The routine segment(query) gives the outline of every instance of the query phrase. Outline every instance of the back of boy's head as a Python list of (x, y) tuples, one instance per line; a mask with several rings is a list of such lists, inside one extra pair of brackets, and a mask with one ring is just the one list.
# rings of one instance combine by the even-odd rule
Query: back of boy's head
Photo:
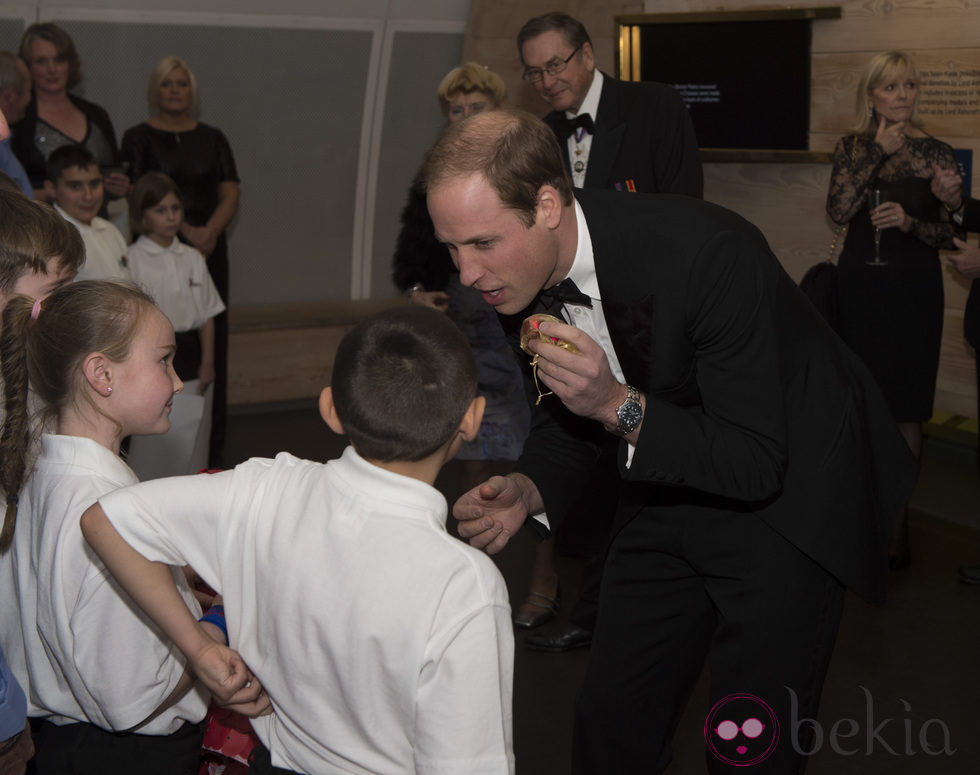
[(173, 193), (180, 201), (182, 198), (178, 186), (167, 174), (157, 171), (150, 171), (141, 176), (135, 184), (129, 196), (129, 218), (131, 230), (135, 234), (143, 233), (142, 221), (144, 211), (159, 204), (168, 194)]
[(443, 313), (429, 308), (407, 305), (385, 311), (357, 325), (340, 343), (334, 363), (331, 386), (337, 414), (354, 447), (362, 457), (383, 462), (420, 460), (435, 452), (456, 433), (465, 412), (476, 395), (476, 366), (469, 344), (455, 324)]
[(20, 277), (30, 273), (42, 273), (46, 271), (46, 262), (53, 257), (57, 257), (59, 270), (71, 268), (77, 272), (85, 257), (85, 248), (78, 230), (50, 207), (29, 199), (18, 190), (13, 192), (0, 188), (0, 294), (7, 295)]
[(68, 144), (55, 149), (47, 159), (46, 170), (46, 179), (57, 185), (64, 171), (70, 168), (77, 168), (81, 170), (86, 170), (91, 167), (98, 167), (98, 164), (92, 152), (82, 145)]
[[(0, 441), (0, 487), (7, 496), (6, 516), (0, 535), (0, 552), (10, 544), (16, 517), (16, 495), (23, 485), (33, 429), (59, 416), (67, 407), (91, 400), (83, 389), (85, 379), (81, 366), (90, 353), (99, 352), (116, 362), (126, 360), (144, 314), (154, 303), (148, 295), (131, 284), (107, 281), (82, 281), (62, 287), (42, 301), (19, 294), (9, 301), (3, 311), (0, 332), (0, 368), (3, 378), (5, 416)], [(29, 386), (40, 400), (40, 417), (36, 424), (29, 415), (28, 396)]]

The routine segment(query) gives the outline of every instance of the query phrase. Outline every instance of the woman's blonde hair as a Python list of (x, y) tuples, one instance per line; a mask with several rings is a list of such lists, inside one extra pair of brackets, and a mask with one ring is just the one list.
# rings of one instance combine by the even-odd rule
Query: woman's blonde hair
[(471, 61), (457, 67), (450, 71), (441, 81), (437, 90), (437, 98), (441, 109), (444, 115), (448, 116), (450, 102), (461, 94), (467, 94), (478, 92), (485, 94), (493, 104), (494, 109), (502, 106), (506, 99), (506, 88), (502, 79), (494, 72), (476, 62)]
[(147, 91), (147, 99), (150, 116), (156, 115), (160, 112), (159, 90), (163, 81), (170, 72), (178, 67), (184, 69), (188, 76), (191, 94), (190, 114), (196, 117), (199, 106), (198, 86), (195, 75), (188, 65), (185, 60), (175, 55), (168, 55), (159, 60), (154, 66), (149, 77)]
[[(909, 77), (918, 85), (921, 78), (919, 68), (907, 53), (900, 51), (887, 51), (875, 55), (865, 69), (858, 84), (855, 105), (855, 121), (851, 128), (854, 134), (876, 134), (878, 123), (878, 118), (871, 108), (870, 101), (871, 92), (894, 77)], [(918, 114), (918, 96), (917, 94), (909, 122), (916, 127), (923, 127), (923, 122)]]

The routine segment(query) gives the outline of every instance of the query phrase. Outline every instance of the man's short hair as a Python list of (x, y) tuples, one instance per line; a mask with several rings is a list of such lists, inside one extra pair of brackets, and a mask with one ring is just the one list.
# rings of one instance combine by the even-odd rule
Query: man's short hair
[(526, 22), (520, 30), (517, 37), (517, 45), (522, 64), (524, 64), (522, 50), (525, 42), (549, 31), (557, 31), (561, 33), (568, 44), (576, 49), (587, 43), (592, 44), (585, 26), (578, 20), (563, 12), (551, 12), (533, 18)]
[(82, 145), (69, 144), (60, 147), (53, 151), (48, 158), (46, 168), (46, 178), (56, 185), (65, 170), (74, 167), (84, 170), (94, 166), (99, 166), (92, 152)]
[(479, 174), (488, 182), (505, 207), (516, 211), (524, 224), (528, 227), (534, 224), (539, 190), (544, 185), (550, 185), (557, 189), (565, 206), (572, 204), (572, 185), (557, 138), (551, 129), (540, 120), (529, 113), (514, 109), (503, 109), (477, 115), (466, 121), (450, 125), (429, 152), (422, 168), (422, 182), (427, 192), (448, 180)]
[(353, 446), (362, 457), (383, 462), (421, 460), (436, 451), (456, 434), (465, 412), (476, 395), (476, 365), (467, 339), (445, 314), (430, 308), (406, 305), (387, 310), (360, 323), (343, 338), (336, 353), (331, 384), (337, 414)]
[(9, 293), (19, 278), (29, 273), (41, 273), (46, 271), (47, 260), (57, 256), (60, 271), (70, 267), (77, 271), (85, 258), (85, 249), (78, 230), (50, 207), (27, 198), (21, 191), (10, 191), (0, 188), (0, 292)]
[(16, 55), (6, 51), (0, 51), (0, 94), (7, 89), (13, 89), (18, 95), (22, 95), (27, 86), (23, 72), (18, 65), (18, 58)]

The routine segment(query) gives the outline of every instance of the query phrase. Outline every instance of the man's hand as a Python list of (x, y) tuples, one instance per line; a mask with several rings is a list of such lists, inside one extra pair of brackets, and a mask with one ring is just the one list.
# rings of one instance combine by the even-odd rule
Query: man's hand
[(934, 196), (938, 199), (952, 211), (958, 210), (962, 204), (962, 178), (957, 171), (944, 169), (935, 164), (934, 172), (931, 182), (931, 190)]
[(495, 476), (459, 497), (453, 508), (453, 515), (459, 522), (459, 535), (476, 548), (483, 549), (490, 555), (500, 551), (514, 534), (521, 528), (528, 515), (543, 512), (544, 506), (536, 487), (528, 477), (515, 473), (505, 477)]
[(601, 346), (580, 329), (561, 323), (547, 322), (541, 324), (539, 331), (547, 336), (561, 339), (574, 345), (578, 352), (570, 352), (544, 340), (532, 340), (527, 347), (540, 357), (537, 362), (537, 378), (574, 414), (596, 420), (606, 426), (617, 426), (616, 410), (626, 397), (626, 388), (612, 375), (607, 357)]
[(207, 226), (191, 226), (185, 222), (180, 229), (182, 235), (206, 258), (214, 251), (219, 234), (215, 230)]
[(131, 188), (131, 183), (130, 179), (124, 172), (118, 171), (112, 171), (103, 176), (103, 186), (105, 191), (109, 194), (111, 198), (121, 198), (127, 196)]
[(904, 131), (906, 127), (906, 122), (897, 122), (889, 126), (884, 117), (881, 116), (875, 138), (875, 140), (883, 149), (887, 155), (891, 155), (898, 151), (904, 144), (905, 140), (905, 136)]
[(949, 259), (950, 263), (959, 274), (968, 279), (973, 280), (980, 278), (980, 247), (969, 244), (955, 237), (954, 242), (959, 252), (950, 254)]

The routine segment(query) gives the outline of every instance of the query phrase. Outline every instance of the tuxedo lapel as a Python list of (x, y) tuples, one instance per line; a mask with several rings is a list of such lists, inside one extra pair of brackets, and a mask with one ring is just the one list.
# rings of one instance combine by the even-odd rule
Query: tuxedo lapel
[[(557, 138), (556, 125), (558, 119), (562, 118), (564, 114), (556, 111), (552, 111), (545, 116), (543, 120), (555, 133)], [(569, 156), (567, 141), (560, 140), (558, 141), (562, 151), (562, 157), (567, 171), (571, 176), (571, 164)]]
[[(615, 351), (627, 381), (645, 389), (649, 386), (653, 353), (653, 315), (656, 298), (648, 287), (638, 288), (637, 266), (631, 267), (627, 257), (637, 255), (637, 246), (626, 245), (617, 224), (617, 213), (610, 205), (614, 197), (593, 197), (589, 191), (576, 191), (576, 197), (583, 209), (589, 229), (592, 245), (603, 313)], [(637, 290), (648, 291), (643, 295), (637, 296)]]
[(611, 188), (613, 167), (618, 156), (625, 135), (626, 125), (621, 115), (621, 102), (617, 81), (604, 74), (598, 109), (598, 115), (594, 117), (595, 123), (595, 132), (593, 136), (586, 173), (585, 188)]

